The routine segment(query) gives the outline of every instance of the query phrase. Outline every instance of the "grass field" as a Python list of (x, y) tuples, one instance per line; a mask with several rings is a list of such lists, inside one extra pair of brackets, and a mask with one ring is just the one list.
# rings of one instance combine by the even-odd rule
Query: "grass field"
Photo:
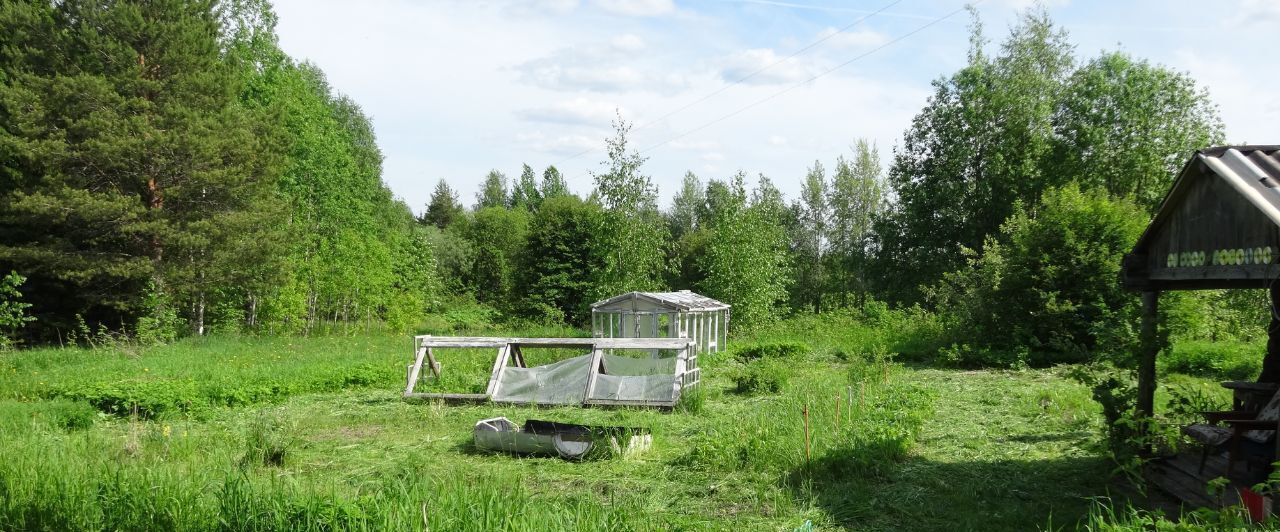
[[(815, 529), (928, 530), (1024, 530), (1075, 526), (1087, 517), (1093, 499), (1113, 492), (1112, 465), (1100, 445), (1100, 414), (1087, 389), (1064, 377), (1065, 370), (968, 371), (902, 366), (890, 356), (910, 341), (900, 328), (839, 316), (797, 319), (734, 341), (734, 346), (802, 342), (809, 349), (782, 360), (738, 361), (732, 352), (705, 360), (701, 399), (673, 412), (403, 402), (398, 396), (411, 352), (409, 337), (380, 334), (310, 338), (204, 337), (157, 348), (43, 349), (0, 354), (0, 530), (70, 529), (173, 530), (388, 529), (419, 530), (649, 530), (688, 529), (793, 530), (809, 522)], [(498, 414), (520, 422), (527, 418), (651, 427), (655, 446), (639, 457), (573, 461), (478, 453), (470, 444), (474, 421)], [(443, 362), (461, 387), (492, 362), (485, 353), (462, 353)], [(1180, 377), (1178, 382), (1217, 393), (1204, 379)], [(509, 332), (546, 335), (584, 334), (561, 330)], [(805, 410), (810, 427), (809, 456), (805, 453)]]

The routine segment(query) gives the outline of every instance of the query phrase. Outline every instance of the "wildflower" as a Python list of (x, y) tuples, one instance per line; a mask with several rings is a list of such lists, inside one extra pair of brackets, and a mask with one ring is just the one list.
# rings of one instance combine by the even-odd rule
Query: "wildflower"
[(167, 424), (165, 424), (162, 429), (162, 433), (164, 437), (164, 438), (169, 439), (171, 435), (171, 426)]

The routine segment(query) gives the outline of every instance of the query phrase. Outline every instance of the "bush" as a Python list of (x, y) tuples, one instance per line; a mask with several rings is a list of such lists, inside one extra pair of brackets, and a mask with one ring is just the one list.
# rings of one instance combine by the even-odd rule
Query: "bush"
[(1088, 360), (1096, 353), (1127, 353), (1136, 342), (1137, 297), (1125, 292), (1117, 281), (1120, 260), (1146, 225), (1146, 216), (1130, 202), (1110, 198), (1104, 190), (1081, 191), (1076, 185), (1047, 191), (1033, 210), (1018, 206), (996, 237), (989, 237), (981, 252), (966, 250), (968, 266), (945, 275), (942, 281), (926, 291), (943, 316), (948, 343), (969, 344), (971, 348), (957, 351), (961, 363), (976, 365), (1006, 365), (1017, 360), (1020, 347), (1029, 350), (1026, 362), (1038, 365)]
[(773, 359), (759, 359), (743, 365), (731, 373), (735, 386), (735, 392), (750, 395), (776, 394), (782, 391), (790, 376), (790, 370), (789, 363), (783, 360)]
[(1162, 352), (1159, 358), (1163, 371), (1226, 380), (1251, 380), (1261, 372), (1261, 363), (1266, 346), (1242, 342), (1183, 341), (1174, 343), (1171, 349)]
[(797, 342), (774, 342), (772, 343), (751, 344), (733, 349), (733, 358), (743, 362), (748, 362), (763, 359), (794, 359), (803, 357), (812, 353), (812, 349), (808, 345)]
[(98, 411), (92, 406), (82, 401), (75, 401), (64, 399), (56, 399), (36, 402), (0, 401), (0, 430), (19, 432), (29, 429), (34, 424), (42, 424), (65, 430), (80, 430), (92, 426), (98, 416)]
[(14, 343), (14, 337), (17, 331), (35, 319), (26, 315), (26, 311), (31, 305), (21, 301), (22, 293), (17, 289), (25, 282), (26, 278), (15, 273), (11, 272), (0, 279), (0, 350), (8, 348)]

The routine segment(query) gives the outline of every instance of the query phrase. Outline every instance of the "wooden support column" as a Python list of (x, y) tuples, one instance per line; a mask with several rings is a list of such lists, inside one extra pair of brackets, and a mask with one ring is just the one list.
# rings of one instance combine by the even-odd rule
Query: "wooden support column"
[(1142, 296), (1142, 310), (1139, 353), (1137, 371), (1138, 386), (1137, 409), (1138, 415), (1143, 418), (1150, 418), (1154, 411), (1154, 394), (1156, 386), (1156, 358), (1161, 346), (1158, 331), (1158, 309), (1159, 291), (1143, 291)]
[(1258, 378), (1258, 382), (1273, 383), (1280, 383), (1280, 319), (1277, 315), (1280, 311), (1280, 282), (1270, 284), (1268, 313), (1270, 317), (1268, 332), (1267, 350), (1263, 360), (1261, 373)]

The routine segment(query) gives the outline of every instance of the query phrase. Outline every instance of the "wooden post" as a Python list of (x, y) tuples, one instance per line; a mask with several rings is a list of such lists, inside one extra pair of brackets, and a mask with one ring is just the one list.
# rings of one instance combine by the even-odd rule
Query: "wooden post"
[(412, 393), (420, 375), (422, 365), (427, 353), (427, 347), (423, 345), (419, 344), (416, 354), (414, 363), (409, 368), (406, 386), (404, 393), (407, 396)]
[(588, 377), (585, 391), (584, 389), (583, 403), (586, 404), (590, 402), (595, 390), (597, 378), (599, 374), (599, 370), (602, 363), (603, 351), (598, 348), (593, 348), (589, 361), (588, 370)]
[(1261, 372), (1257, 382), (1274, 383), (1280, 382), (1280, 319), (1277, 315), (1280, 310), (1280, 283), (1272, 282), (1269, 289), (1268, 313), (1270, 317), (1270, 323), (1268, 329), (1268, 339), (1266, 353), (1263, 360)]
[(510, 352), (510, 344), (506, 344), (497, 349), (497, 354), (493, 368), (491, 372), (491, 377), (487, 387), (486, 394), (490, 399), (496, 397), (500, 384), (501, 376), (505, 369)]
[(1157, 327), (1159, 291), (1153, 291), (1142, 292), (1142, 303), (1143, 311), (1141, 321), (1140, 341), (1138, 365), (1138, 384), (1137, 413), (1143, 419), (1149, 419), (1154, 413), (1154, 394), (1156, 386), (1156, 359), (1160, 346), (1159, 337)]
[(435, 359), (433, 351), (430, 347), (425, 347), (426, 359), (435, 378), (439, 381), (441, 374), (441, 368), (439, 362)]

